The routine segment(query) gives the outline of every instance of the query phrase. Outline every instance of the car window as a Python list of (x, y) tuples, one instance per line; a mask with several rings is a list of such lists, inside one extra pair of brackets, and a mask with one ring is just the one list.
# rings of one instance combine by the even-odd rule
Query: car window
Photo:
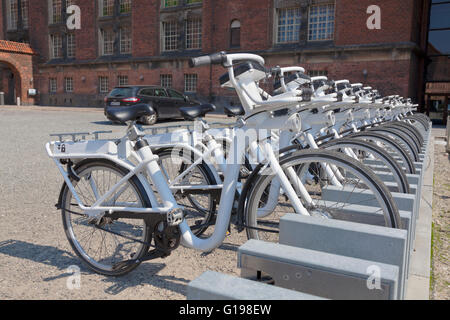
[(119, 88), (115, 88), (110, 92), (109, 97), (130, 97), (133, 95), (132, 92), (132, 88), (117, 87)]
[(167, 97), (167, 94), (165, 90), (163, 89), (154, 89), (155, 94), (154, 95), (154, 96), (159, 97)]
[(155, 94), (154, 89), (146, 88), (147, 89), (142, 89), (140, 92), (141, 95), (150, 96), (154, 96)]
[(185, 100), (184, 99), (184, 96), (180, 93), (172, 89), (167, 89), (168, 92), (170, 97), (181, 99)]

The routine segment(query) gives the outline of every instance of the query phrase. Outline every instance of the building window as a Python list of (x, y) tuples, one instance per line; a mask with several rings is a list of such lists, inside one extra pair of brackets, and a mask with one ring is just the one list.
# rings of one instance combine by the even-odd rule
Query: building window
[(185, 74), (184, 77), (184, 84), (185, 82), (184, 91), (187, 92), (193, 92), (193, 93), (197, 91), (197, 74)]
[(178, 0), (162, 0), (162, 6), (166, 8), (169, 7), (171, 7), (178, 6), (179, 2)]
[(114, 52), (114, 44), (115, 36), (113, 31), (111, 30), (106, 30), (102, 29), (100, 33), (100, 39), (101, 55), (112, 55)]
[(131, 12), (131, 0), (120, 0), (120, 13), (122, 14), (126, 14)]
[(230, 27), (230, 46), (233, 47), (240, 47), (240, 29), (241, 25), (239, 20), (233, 20)]
[(51, 93), (55, 93), (57, 90), (57, 79), (55, 78), (49, 78), (49, 92)]
[(99, 3), (99, 13), (100, 17), (106, 17), (113, 16), (114, 14), (114, 4), (115, 0), (100, 0)]
[(50, 57), (53, 58), (51, 59), (62, 58), (62, 39), (61, 35), (59, 35), (53, 34), (55, 35), (50, 35)]
[(69, 93), (73, 92), (73, 78), (71, 77), (66, 77), (68, 78), (64, 78), (65, 86), (65, 92)]
[(75, 56), (76, 43), (75, 39), (75, 35), (74, 33), (71, 33), (67, 34), (67, 57), (70, 58), (74, 58)]
[(27, 27), (28, 29), (28, 11), (29, 5), (28, 0), (21, 0), (21, 11), (22, 23), (22, 27), (26, 29)]
[(18, 5), (17, 0), (7, 0), (7, 26), (8, 30), (13, 30), (17, 29), (18, 11)]
[(309, 9), (309, 25), (308, 40), (311, 41), (332, 40), (334, 36), (334, 4), (330, 4), (326, 5), (311, 6)]
[(202, 31), (202, 22), (201, 18), (196, 18), (192, 19), (186, 20), (186, 49), (201, 49)]
[(324, 70), (310, 70), (309, 69), (308, 74), (310, 77), (322, 76), (326, 76), (328, 75), (328, 71)]
[(62, 0), (49, 0), (51, 4), (49, 12), (50, 20), (50, 24), (62, 23)]
[(172, 75), (170, 74), (161, 74), (160, 77), (160, 83), (162, 87), (167, 88), (171, 88), (172, 86)]
[(102, 93), (108, 93), (109, 91), (109, 78), (107, 77), (100, 76), (99, 79), (99, 92)]
[(165, 21), (163, 22), (162, 23), (162, 51), (173, 51), (178, 49), (178, 26), (177, 21)]
[(129, 84), (128, 80), (128, 76), (124, 75), (119, 75), (118, 78), (118, 85), (121, 86), (125, 86)]
[(277, 9), (277, 13), (276, 17), (277, 23), (277, 32), (276, 43), (290, 43), (299, 41), (300, 28), (301, 20), (300, 8), (286, 8), (284, 9)]
[(132, 41), (131, 28), (129, 27), (124, 27), (120, 28), (120, 53), (124, 54), (128, 54), (131, 53), (132, 47)]

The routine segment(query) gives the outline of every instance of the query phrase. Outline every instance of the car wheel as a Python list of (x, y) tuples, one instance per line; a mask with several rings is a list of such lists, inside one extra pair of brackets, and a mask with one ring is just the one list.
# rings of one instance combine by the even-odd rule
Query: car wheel
[(158, 119), (157, 115), (155, 112), (153, 115), (145, 116), (141, 117), (140, 121), (144, 124), (147, 125), (152, 125), (156, 123)]

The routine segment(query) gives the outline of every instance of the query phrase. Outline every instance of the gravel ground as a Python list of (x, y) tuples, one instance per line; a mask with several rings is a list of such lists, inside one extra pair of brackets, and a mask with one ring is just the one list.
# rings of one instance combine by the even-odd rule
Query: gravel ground
[[(63, 179), (45, 152), (44, 145), (49, 139), (48, 134), (58, 132), (113, 130), (111, 137), (120, 137), (126, 127), (109, 125), (102, 112), (90, 109), (72, 109), (24, 107), (0, 107), (0, 136), (5, 137), (1, 140), (0, 167), (0, 299), (185, 299), (187, 284), (208, 269), (233, 275), (240, 274), (236, 264), (236, 249), (246, 241), (245, 233), (238, 234), (234, 229), (221, 247), (208, 254), (180, 247), (167, 258), (144, 263), (128, 275), (119, 278), (100, 276), (83, 266), (70, 247), (63, 230), (60, 212), (54, 208)], [(449, 299), (448, 237), (450, 185), (450, 172), (449, 159), (443, 146), (436, 145), (435, 182), (433, 208), (433, 218), (439, 241), (434, 251), (433, 266), (433, 276), (435, 280), (432, 297), (436, 299)], [(67, 282), (72, 274), (67, 268), (77, 265), (81, 270), (81, 288), (68, 290)], [(168, 125), (176, 125), (180, 122), (171, 121)]]
[(433, 252), (432, 267), (431, 294), (431, 299), (450, 300), (450, 265), (449, 267), (450, 242), (450, 156), (445, 150), (444, 138), (445, 136), (445, 129), (434, 129), (433, 133), (435, 137), (434, 183), (433, 190), (433, 224), (432, 247)]
[[(60, 213), (55, 207), (62, 182), (62, 178), (54, 164), (47, 156), (43, 146), (49, 139), (48, 134), (58, 132), (113, 130), (113, 137), (120, 137), (124, 131), (125, 126), (112, 126), (105, 118), (102, 112), (86, 109), (67, 109), (62, 112), (57, 108), (23, 108), (0, 107), (0, 133), (1, 139), (0, 170), (0, 299), (185, 299), (186, 287), (189, 282), (207, 270), (212, 270), (234, 275), (238, 275), (236, 256), (237, 247), (246, 241), (245, 233), (232, 232), (219, 249), (207, 254), (180, 247), (167, 258), (155, 260), (141, 264), (136, 270), (123, 277), (117, 278), (98, 275), (83, 266), (70, 247), (63, 231)], [(67, 282), (72, 274), (66, 269), (72, 265), (79, 266), (81, 270), (81, 289), (68, 289)], [(178, 122), (171, 121), (169, 125), (177, 125)]]

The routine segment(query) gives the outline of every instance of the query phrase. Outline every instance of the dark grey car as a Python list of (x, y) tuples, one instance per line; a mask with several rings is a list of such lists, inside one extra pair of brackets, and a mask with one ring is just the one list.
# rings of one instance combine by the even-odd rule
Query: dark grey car
[(150, 125), (156, 123), (159, 119), (178, 118), (182, 118), (179, 108), (192, 105), (197, 105), (198, 103), (185, 95), (173, 89), (156, 86), (123, 86), (115, 87), (105, 98), (105, 103), (104, 112), (107, 118), (111, 120), (108, 111), (112, 108), (128, 107), (134, 105), (145, 104), (152, 108), (155, 112), (153, 115), (141, 117), (140, 121), (145, 124)]

